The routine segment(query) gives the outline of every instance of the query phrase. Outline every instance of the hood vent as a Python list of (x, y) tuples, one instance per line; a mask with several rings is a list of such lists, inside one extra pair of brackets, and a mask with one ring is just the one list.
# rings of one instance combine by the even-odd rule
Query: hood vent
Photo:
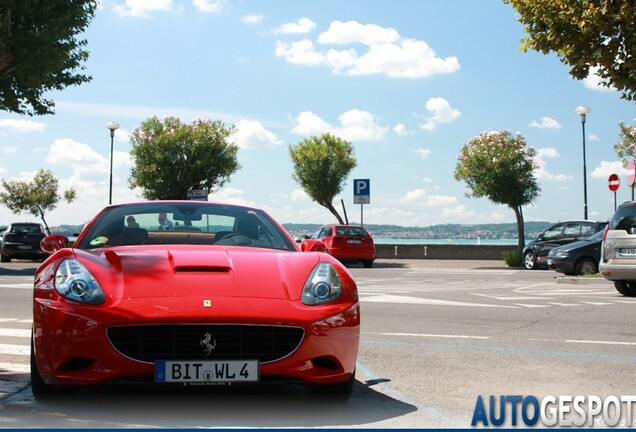
[(230, 273), (232, 268), (225, 266), (220, 266), (198, 265), (182, 265), (175, 267), (175, 272), (180, 273)]

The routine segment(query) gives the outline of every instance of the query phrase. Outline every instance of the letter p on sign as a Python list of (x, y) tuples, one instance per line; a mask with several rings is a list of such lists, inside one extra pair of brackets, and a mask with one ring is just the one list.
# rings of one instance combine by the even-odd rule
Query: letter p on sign
[(354, 179), (354, 204), (370, 204), (370, 179)]

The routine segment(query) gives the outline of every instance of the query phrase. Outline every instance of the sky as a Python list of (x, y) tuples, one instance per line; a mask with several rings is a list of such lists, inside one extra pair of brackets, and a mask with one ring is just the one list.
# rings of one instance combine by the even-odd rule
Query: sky
[[(281, 223), (332, 223), (336, 220), (327, 210), (310, 200), (293, 178), (289, 147), (310, 136), (329, 132), (352, 143), (358, 163), (334, 203), (340, 212), (343, 202), (350, 222), (422, 227), (443, 224), (515, 223), (514, 212), (506, 206), (493, 204), (487, 198), (468, 198), (466, 185), (452, 177), (461, 146), (484, 131), (505, 130), (521, 134), (536, 151), (540, 196), (524, 210), (525, 221), (557, 221), (583, 218), (583, 133), (581, 119), (574, 109), (583, 104), (592, 108), (585, 124), (586, 171), (589, 219), (607, 220), (614, 211), (614, 195), (608, 188), (608, 175), (618, 173), (621, 183), (616, 195), (618, 204), (631, 198), (626, 175), (612, 147), (619, 139), (619, 123), (635, 124), (636, 105), (620, 98), (619, 92), (599, 86), (595, 75), (582, 82), (573, 79), (556, 55), (522, 51), (519, 46), (524, 33), (512, 7), (498, 0), (103, 0), (84, 35), (91, 58), (84, 64), (93, 81), (46, 94), (55, 101), (55, 115), (29, 117), (0, 111), (0, 178), (30, 180), (38, 169), (49, 169), (60, 179), (60, 192), (74, 187), (78, 198), (69, 205), (64, 201), (46, 215), (48, 225), (82, 224), (108, 204), (111, 138), (106, 123), (113, 121), (120, 125), (113, 142), (113, 203), (141, 200), (140, 192), (127, 187), (132, 165), (129, 136), (146, 118), (175, 116), (188, 123), (201, 117), (220, 121), (237, 129), (231, 140), (239, 146), (238, 159), (241, 167), (222, 188), (209, 194), (209, 200), (244, 204), (265, 209)], [(354, 179), (370, 180), (370, 204), (353, 203)], [(38, 219), (30, 215), (16, 215), (0, 205), (0, 223)]]

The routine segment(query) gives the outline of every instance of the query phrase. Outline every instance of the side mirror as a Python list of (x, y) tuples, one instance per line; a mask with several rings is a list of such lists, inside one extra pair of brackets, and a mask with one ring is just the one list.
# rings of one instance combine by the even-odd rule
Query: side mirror
[(304, 252), (319, 252), (328, 253), (328, 250), (325, 244), (319, 241), (315, 240), (311, 240), (309, 241), (304, 241), (301, 245), (301, 250)]
[(51, 254), (61, 249), (68, 247), (69, 241), (67, 237), (63, 235), (57, 234), (49, 235), (42, 239), (40, 243), (40, 248), (45, 252)]

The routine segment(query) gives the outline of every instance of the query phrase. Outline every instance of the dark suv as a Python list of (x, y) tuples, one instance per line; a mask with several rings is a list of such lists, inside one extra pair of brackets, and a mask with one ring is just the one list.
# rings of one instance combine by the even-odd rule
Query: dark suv
[(49, 255), (40, 249), (40, 242), (46, 235), (41, 225), (37, 223), (12, 223), (2, 232), (0, 240), (0, 262), (10, 262), (12, 258), (19, 259), (29, 259), (38, 260), (46, 258)]
[(524, 266), (528, 269), (547, 268), (547, 256), (550, 250), (556, 247), (560, 246), (584, 239), (604, 229), (608, 223), (604, 222), (586, 221), (581, 220), (577, 221), (568, 221), (557, 223), (546, 230), (533, 241), (525, 246), (523, 253), (523, 258)]

